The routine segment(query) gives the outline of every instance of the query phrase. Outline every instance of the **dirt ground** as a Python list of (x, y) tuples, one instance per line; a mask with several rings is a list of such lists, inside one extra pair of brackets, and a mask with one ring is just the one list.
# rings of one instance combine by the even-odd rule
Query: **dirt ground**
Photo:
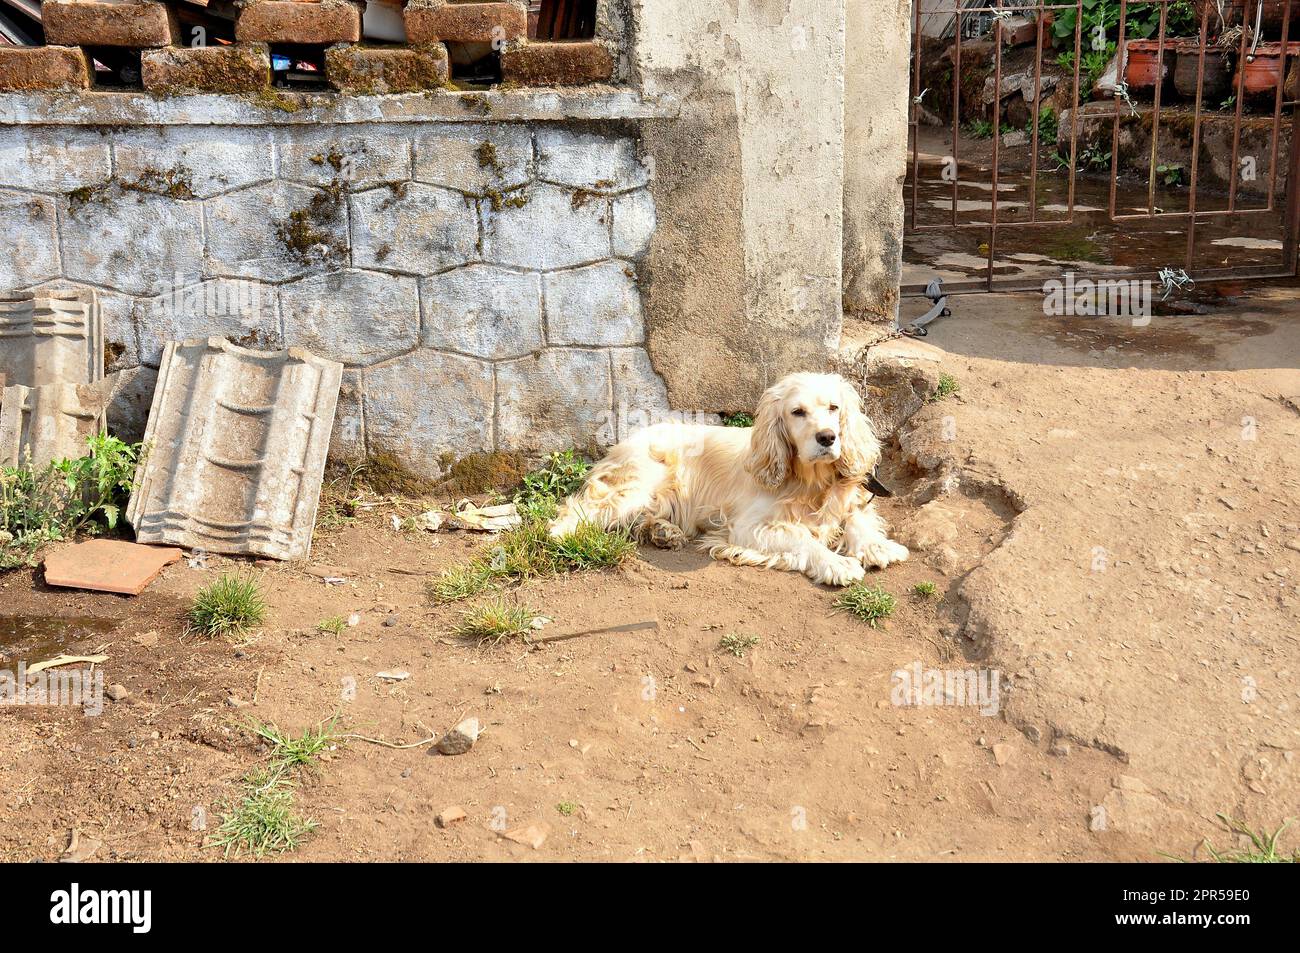
[[(346, 730), (396, 743), (420, 742), (473, 714), (487, 729), (473, 749), (459, 757), (348, 740), (299, 791), (299, 805), (321, 827), (289, 860), (1160, 860), (1160, 853), (1203, 857), (1202, 838), (1230, 844), (1213, 815), (1221, 811), (1270, 829), (1300, 812), (1296, 784), (1300, 482), (1295, 475), (1300, 419), (1300, 332), (1294, 292), (1271, 291), (1202, 318), (1156, 318), (1148, 329), (1043, 318), (1038, 298), (964, 297), (906, 363), (956, 377), (959, 395), (921, 407), (894, 437), (886, 474), (899, 493), (881, 509), (915, 547), (911, 560), (872, 575), (900, 604), (879, 630), (833, 610), (834, 592), (791, 574), (721, 565), (698, 553), (646, 550), (620, 570), (524, 584), (516, 598), (551, 620), (544, 635), (653, 620), (658, 628), (536, 645), (468, 646), (451, 635), (462, 608), (433, 606), (424, 591), (428, 579), (489, 543), (481, 535), (395, 531), (382, 511), (318, 534), (310, 563), (278, 567), (210, 557), (205, 568), (176, 563), (140, 598), (49, 590), (37, 570), (0, 576), (3, 618), (71, 619), (61, 631), (12, 635), (0, 645), (0, 668), (69, 651), (106, 653), (105, 680), (131, 692), (95, 718), (67, 709), (9, 707), (0, 712), (0, 856), (8, 860), (56, 860), (73, 832), (103, 842), (93, 860), (220, 860), (204, 843), (243, 776), (266, 756), (246, 725), (251, 717), (296, 731), (337, 713)], [(270, 620), (241, 645), (186, 637), (181, 619), (192, 594), (231, 567), (254, 571), (269, 593)], [(891, 702), (893, 673), (918, 662), (923, 669), (997, 669), (1005, 686), (996, 716), (960, 705), (899, 706)], [(551, 835), (536, 849), (502, 838), (500, 827), (547, 822)], [(726, 633), (759, 637), (742, 659), (718, 648)], [(339, 636), (315, 631), (321, 619), (359, 615)], [(469, 817), (443, 830), (434, 817), (453, 804)], [(924, 579), (937, 583), (938, 599), (919, 600), (908, 589)], [(376, 677), (396, 669), (410, 674), (400, 683)], [(327, 585), (312, 569), (347, 580)]]

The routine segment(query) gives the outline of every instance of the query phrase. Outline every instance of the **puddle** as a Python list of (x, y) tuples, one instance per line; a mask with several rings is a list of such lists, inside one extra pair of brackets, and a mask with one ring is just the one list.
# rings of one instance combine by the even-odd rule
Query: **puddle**
[(92, 617), (20, 616), (0, 615), (0, 663), (23, 661), (32, 662), (54, 657), (60, 654), (78, 654), (71, 650), (92, 648), (98, 643), (76, 644), (85, 640), (106, 635), (116, 629), (120, 624), (118, 620)]

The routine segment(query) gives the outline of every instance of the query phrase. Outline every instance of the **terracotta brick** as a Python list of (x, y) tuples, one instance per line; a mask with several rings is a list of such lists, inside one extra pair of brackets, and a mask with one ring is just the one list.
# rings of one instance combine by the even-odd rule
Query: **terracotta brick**
[(167, 94), (200, 93), (235, 93), (254, 92), (269, 86), (271, 78), (271, 64), (269, 50), (265, 44), (239, 44), (234, 46), (178, 47), (147, 51), (142, 56), (142, 79), (145, 90)]
[(242, 10), (236, 24), (236, 38), (242, 42), (261, 42), (281, 44), (323, 45), (344, 42), (354, 43), (360, 41), (362, 32), (360, 7), (348, 0), (323, 0), (319, 2), (300, 2), (296, 0), (256, 0)]
[(47, 44), (70, 46), (103, 46), (141, 48), (152, 48), (170, 45), (180, 39), (176, 18), (164, 3), (149, 1), (117, 3), (88, 0), (45, 0), (42, 6), (42, 18)]
[(568, 41), (564, 42), (530, 42), (505, 49), (501, 56), (502, 81), (534, 86), (568, 86), (610, 81), (613, 73), (613, 59), (602, 44), (592, 41)]
[(56, 90), (61, 89), (86, 89), (91, 85), (90, 62), (81, 48), (57, 46), (33, 47), (18, 47), (0, 46), (0, 91)]
[(509, 2), (461, 3), (442, 2), (438, 0), (412, 0), (404, 12), (408, 41), (414, 43), (441, 42), (485, 42), (515, 40), (527, 36), (527, 12), (525, 8)]
[(376, 95), (409, 92), (439, 88), (449, 80), (449, 63), (446, 48), (441, 44), (424, 44), (418, 46), (369, 48), (358, 46), (337, 45), (327, 49), (325, 63), (326, 75), (331, 85), (344, 92), (365, 95)]

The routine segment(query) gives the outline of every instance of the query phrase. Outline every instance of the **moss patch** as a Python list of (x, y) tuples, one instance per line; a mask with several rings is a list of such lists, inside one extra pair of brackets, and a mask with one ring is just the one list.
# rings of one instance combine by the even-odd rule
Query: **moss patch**
[(438, 491), (455, 496), (464, 496), (510, 490), (519, 485), (528, 470), (522, 454), (501, 452), (471, 454), (454, 461), (440, 461), (449, 472), (438, 486)]

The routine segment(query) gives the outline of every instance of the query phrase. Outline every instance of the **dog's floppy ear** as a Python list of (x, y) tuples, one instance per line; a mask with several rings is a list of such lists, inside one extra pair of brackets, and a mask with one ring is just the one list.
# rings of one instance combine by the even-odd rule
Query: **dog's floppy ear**
[(848, 381), (840, 378), (840, 418), (841, 454), (836, 464), (838, 472), (845, 478), (863, 480), (874, 471), (880, 460), (881, 448), (861, 407), (861, 401), (855, 388)]
[(783, 485), (789, 477), (791, 452), (782, 415), (783, 393), (775, 386), (765, 391), (759, 402), (751, 435), (750, 451), (745, 461), (745, 469), (761, 484), (774, 489)]

